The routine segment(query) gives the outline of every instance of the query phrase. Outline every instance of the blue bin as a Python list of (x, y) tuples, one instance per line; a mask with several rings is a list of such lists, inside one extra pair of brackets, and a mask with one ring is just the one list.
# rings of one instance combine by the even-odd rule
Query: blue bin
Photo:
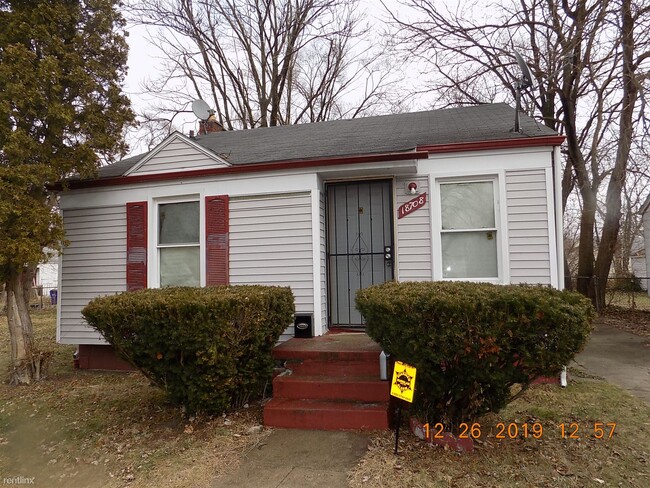
[(58, 296), (58, 291), (57, 289), (53, 289), (49, 291), (50, 295), (51, 305), (55, 305), (57, 304)]

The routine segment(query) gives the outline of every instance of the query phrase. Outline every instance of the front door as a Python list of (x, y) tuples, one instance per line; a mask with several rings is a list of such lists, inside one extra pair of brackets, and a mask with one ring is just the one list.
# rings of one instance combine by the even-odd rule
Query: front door
[(355, 306), (355, 295), (357, 290), (393, 279), (393, 229), (392, 206), (392, 180), (376, 180), (375, 181), (339, 183), (327, 185), (328, 226), (327, 233), (327, 244), (329, 303), (330, 326), (337, 327), (363, 326), (365, 321)]

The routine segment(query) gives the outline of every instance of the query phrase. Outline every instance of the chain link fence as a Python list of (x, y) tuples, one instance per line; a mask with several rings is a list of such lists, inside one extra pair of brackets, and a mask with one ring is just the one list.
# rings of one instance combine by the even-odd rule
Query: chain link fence
[[(603, 303), (596, 303), (596, 309), (602, 310), (608, 307), (616, 307), (631, 310), (639, 310), (650, 311), (650, 297), (648, 293), (648, 289), (650, 285), (650, 277), (639, 277), (609, 278), (603, 283), (595, 277), (571, 277), (565, 285), (575, 291), (580, 287), (598, 291), (600, 287), (605, 286), (605, 297)], [(595, 293), (598, 298), (600, 293)]]

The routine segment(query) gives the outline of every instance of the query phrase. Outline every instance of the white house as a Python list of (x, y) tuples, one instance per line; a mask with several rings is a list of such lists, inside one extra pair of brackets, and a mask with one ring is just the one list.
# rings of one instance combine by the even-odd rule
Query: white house
[(37, 265), (34, 281), (35, 286), (43, 288), (48, 294), (50, 289), (56, 289), (58, 285), (59, 257), (58, 253), (50, 251), (53, 255), (46, 261)]
[[(321, 335), (333, 328), (362, 328), (363, 320), (353, 303), (357, 289), (388, 280), (477, 280), (498, 283), (538, 283), (560, 288), (563, 282), (559, 148), (563, 138), (532, 119), (522, 116), (521, 132), (513, 132), (515, 110), (502, 103), (471, 107), (237, 131), (223, 131), (191, 137), (175, 132), (152, 151), (102, 168), (96, 180), (71, 180), (70, 190), (62, 192), (60, 202), (69, 246), (63, 251), (59, 299), (57, 341), (78, 346), (82, 367), (101, 367), (111, 351), (100, 334), (85, 324), (80, 310), (95, 296), (166, 285), (269, 284), (290, 285), (296, 298), (296, 315), (312, 321), (313, 335)], [(289, 324), (281, 340), (294, 337), (294, 326)]]
[(650, 262), (647, 258), (650, 254), (650, 197), (649, 195), (639, 210), (642, 217), (643, 239), (643, 249), (639, 250), (632, 255), (631, 261), (632, 270), (636, 277), (643, 278), (641, 282), (643, 289), (647, 290), (648, 295), (650, 296), (650, 285), (647, 278), (650, 277)]

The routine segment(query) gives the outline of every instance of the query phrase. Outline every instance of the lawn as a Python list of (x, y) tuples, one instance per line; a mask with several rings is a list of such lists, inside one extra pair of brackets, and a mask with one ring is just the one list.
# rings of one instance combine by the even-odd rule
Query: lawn
[(647, 292), (643, 291), (631, 291), (607, 290), (605, 298), (605, 306), (609, 307), (611, 306), (629, 310), (637, 310), (650, 311), (650, 298)]
[[(220, 475), (234, 471), (247, 451), (262, 443), (269, 430), (260, 431), (261, 407), (257, 404), (223, 418), (186, 418), (179, 409), (167, 404), (163, 394), (138, 373), (101, 373), (72, 370), (72, 347), (54, 344), (54, 311), (34, 312), (34, 321), (38, 344), (54, 351), (50, 379), (36, 386), (16, 388), (0, 384), (0, 477), (35, 477), (34, 486), (135, 487), (162, 486), (210, 487)], [(549, 385), (537, 386), (497, 415), (491, 414), (479, 420), (482, 433), (474, 453), (460, 454), (430, 446), (404, 431), (398, 457), (393, 454), (394, 436), (389, 432), (371, 434), (369, 450), (349, 476), (350, 487), (516, 487), (650, 486), (650, 408), (618, 388), (578, 371), (572, 371), (570, 386), (565, 389)], [(501, 440), (495, 438), (499, 421), (508, 424), (541, 423), (544, 430), (540, 439), (518, 437)], [(8, 344), (5, 317), (0, 317), (0, 368), (7, 368)], [(595, 422), (617, 422), (613, 437), (607, 440), (594, 439)], [(569, 430), (571, 423), (578, 423), (580, 439), (561, 438), (561, 423)]]
[[(490, 414), (478, 420), (482, 433), (474, 452), (462, 454), (431, 446), (408, 433), (401, 444), (398, 457), (393, 454), (394, 438), (389, 432), (372, 437), (370, 450), (349, 477), (351, 487), (407, 487), (411, 488), (456, 487), (570, 487), (603, 486), (650, 487), (650, 408), (618, 388), (593, 378), (575, 378), (576, 370), (570, 384), (566, 390), (549, 384), (536, 386), (497, 415)], [(612, 439), (600, 440), (594, 437), (595, 422), (617, 422)], [(498, 422), (518, 425), (520, 435), (501, 440), (496, 438)], [(521, 425), (528, 423), (531, 427), (536, 421), (543, 425), (542, 438), (523, 437)], [(578, 439), (568, 438), (573, 429), (572, 423), (579, 424)], [(565, 439), (561, 434), (561, 423), (565, 424)]]
[[(163, 393), (153, 386), (139, 373), (103, 373), (72, 370), (72, 355), (74, 347), (55, 344), (55, 311), (33, 312), (35, 332), (39, 346), (53, 351), (50, 379), (34, 386), (16, 388), (0, 383), (0, 477), (35, 477), (33, 486), (134, 487), (162, 486), (171, 487), (208, 487), (220, 475), (236, 469), (239, 460), (247, 450), (254, 448), (269, 432), (260, 430), (261, 411), (258, 405), (223, 418), (188, 418), (177, 408), (166, 403)], [(0, 369), (4, 374), (8, 365), (8, 343), (6, 317), (0, 318)]]

